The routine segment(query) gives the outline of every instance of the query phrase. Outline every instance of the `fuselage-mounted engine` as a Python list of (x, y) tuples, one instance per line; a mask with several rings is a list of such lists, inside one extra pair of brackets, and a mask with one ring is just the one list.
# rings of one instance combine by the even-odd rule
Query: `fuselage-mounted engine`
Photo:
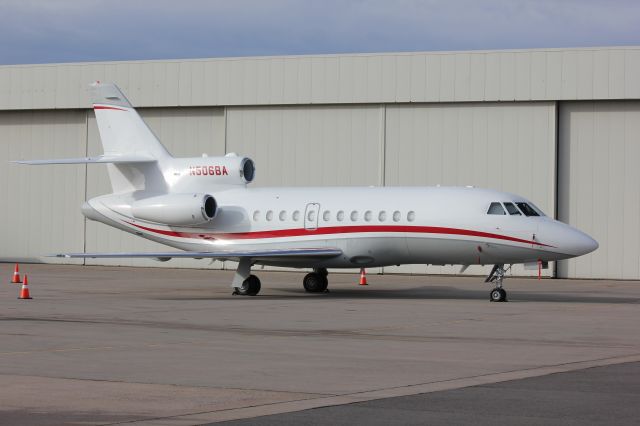
[(169, 194), (150, 197), (133, 202), (131, 206), (131, 213), (136, 219), (174, 226), (190, 226), (201, 225), (211, 221), (215, 218), (218, 212), (218, 207), (215, 199), (211, 194), (195, 193), (182, 193), (180, 194)]
[(208, 157), (208, 156), (185, 158), (177, 158), (172, 160), (172, 166), (165, 171), (165, 180), (169, 187), (169, 192), (187, 192), (186, 188), (192, 190), (196, 188), (205, 192), (211, 191), (211, 188), (220, 188), (232, 186), (245, 185), (253, 181), (255, 177), (255, 166), (253, 161), (246, 157), (240, 157), (232, 153), (225, 156)]

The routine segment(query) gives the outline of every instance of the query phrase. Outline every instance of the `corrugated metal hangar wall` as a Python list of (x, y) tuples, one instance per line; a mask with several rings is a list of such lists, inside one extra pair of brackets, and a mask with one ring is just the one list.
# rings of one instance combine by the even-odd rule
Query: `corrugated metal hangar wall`
[[(640, 170), (634, 166), (640, 155), (640, 48), (625, 48), (316, 56), (0, 67), (0, 195), (8, 207), (0, 210), (0, 260), (39, 260), (43, 254), (59, 252), (156, 250), (159, 245), (84, 219), (79, 208), (85, 199), (111, 191), (104, 166), (63, 166), (31, 167), (6, 164), (11, 159), (73, 157), (102, 153), (98, 133), (85, 88), (94, 79), (118, 83), (169, 150), (176, 156), (238, 152), (253, 158), (258, 168), (256, 185), (476, 185), (515, 192), (533, 200), (544, 211), (586, 231), (600, 242), (600, 249), (593, 254), (557, 265), (557, 276), (640, 279)], [(165, 264), (147, 260), (87, 260), (87, 263), (218, 268), (224, 265), (202, 260), (173, 260)], [(452, 273), (459, 268), (415, 265), (396, 268), (385, 268), (385, 272)], [(480, 267), (467, 273), (485, 273)]]

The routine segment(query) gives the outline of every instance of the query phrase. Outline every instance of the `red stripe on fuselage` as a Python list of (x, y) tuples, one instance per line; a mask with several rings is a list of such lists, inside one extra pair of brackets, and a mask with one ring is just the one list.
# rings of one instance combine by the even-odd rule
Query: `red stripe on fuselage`
[(111, 106), (97, 105), (93, 105), (93, 108), (96, 110), (110, 110), (127, 111), (127, 109), (120, 108)]
[(144, 230), (158, 234), (175, 237), (185, 238), (213, 240), (258, 239), (321, 235), (360, 233), (413, 233), (459, 235), (494, 239), (548, 247), (554, 247), (549, 245), (530, 240), (491, 233), (464, 229), (443, 227), (425, 226), (380, 225), (343, 226), (323, 227), (312, 230), (302, 228), (284, 229), (238, 233), (195, 233), (156, 229), (133, 223), (125, 222), (131, 225)]

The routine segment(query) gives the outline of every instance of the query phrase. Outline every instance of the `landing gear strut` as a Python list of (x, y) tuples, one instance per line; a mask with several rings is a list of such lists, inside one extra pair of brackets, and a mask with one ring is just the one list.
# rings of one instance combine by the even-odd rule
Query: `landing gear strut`
[(328, 286), (328, 273), (326, 268), (316, 268), (313, 272), (308, 274), (304, 277), (303, 282), (304, 289), (308, 292), (313, 293), (317, 293), (328, 292), (327, 288)]
[(491, 290), (490, 295), (490, 302), (507, 302), (507, 293), (503, 286), (504, 277), (507, 271), (510, 267), (505, 270), (504, 264), (496, 264), (487, 278), (485, 282), (495, 282), (495, 288)]
[(260, 292), (261, 284), (257, 276), (250, 274), (252, 263), (252, 259), (248, 258), (242, 258), (239, 263), (232, 282), (233, 291), (232, 295), (255, 296)]

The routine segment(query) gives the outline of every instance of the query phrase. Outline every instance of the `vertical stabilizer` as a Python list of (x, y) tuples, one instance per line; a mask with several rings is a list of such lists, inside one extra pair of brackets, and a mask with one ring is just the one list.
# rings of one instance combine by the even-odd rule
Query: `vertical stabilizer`
[(148, 155), (159, 160), (170, 156), (169, 154), (116, 85), (96, 82), (91, 85), (93, 105), (105, 155), (118, 155), (135, 154)]
[(129, 155), (151, 157), (157, 161), (152, 163), (108, 164), (108, 169), (113, 191), (117, 193), (144, 190), (160, 192), (165, 191), (165, 183), (161, 170), (162, 166), (170, 160), (171, 156), (115, 84), (97, 82), (90, 85), (94, 111), (101, 140), (105, 155)]

